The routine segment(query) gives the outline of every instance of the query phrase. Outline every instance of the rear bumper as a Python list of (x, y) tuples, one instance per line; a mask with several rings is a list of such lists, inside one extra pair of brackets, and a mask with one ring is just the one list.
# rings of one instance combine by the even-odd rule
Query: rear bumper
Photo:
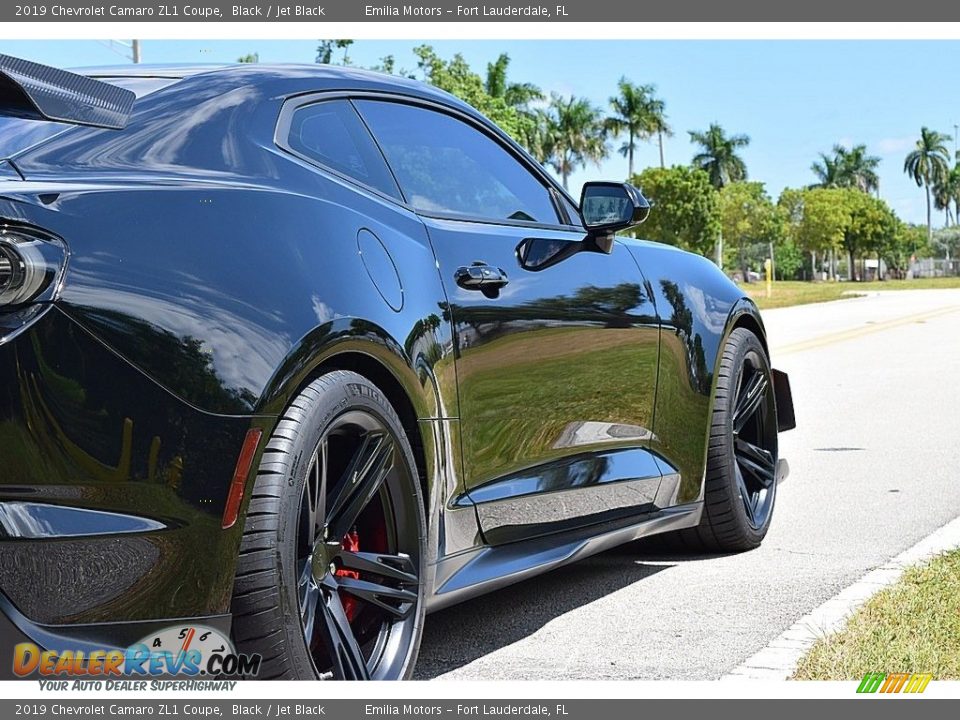
[(242, 522), (228, 530), (221, 530), (221, 518), (234, 466), (252, 418), (209, 415), (186, 404), (141, 373), (55, 307), (0, 345), (0, 586), (5, 602), (31, 627), (74, 625), (92, 626), (153, 621), (157, 619), (219, 616), (228, 613)]

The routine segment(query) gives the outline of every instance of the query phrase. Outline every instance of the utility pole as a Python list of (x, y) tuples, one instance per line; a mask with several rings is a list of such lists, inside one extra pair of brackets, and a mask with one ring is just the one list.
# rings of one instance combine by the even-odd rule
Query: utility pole
[(141, 61), (141, 54), (140, 41), (135, 39), (131, 41), (132, 55), (132, 62), (135, 64), (139, 64)]

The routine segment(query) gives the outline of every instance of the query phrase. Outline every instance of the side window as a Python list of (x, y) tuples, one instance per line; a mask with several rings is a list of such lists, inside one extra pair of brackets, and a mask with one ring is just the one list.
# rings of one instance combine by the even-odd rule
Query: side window
[(350, 102), (346, 100), (328, 100), (297, 108), (292, 115), (287, 142), (289, 148), (297, 153), (397, 199), (403, 199), (381, 153)]
[(566, 198), (565, 196), (561, 195), (561, 201), (569, 217), (571, 224), (578, 227), (582, 226), (582, 225), (579, 207)]
[(514, 220), (556, 224), (559, 220), (547, 188), (501, 145), (474, 127), (447, 114), (415, 106), (385, 101), (357, 100), (355, 104), (375, 137), (395, 174), (408, 203), (420, 211), (449, 213), (493, 220)]

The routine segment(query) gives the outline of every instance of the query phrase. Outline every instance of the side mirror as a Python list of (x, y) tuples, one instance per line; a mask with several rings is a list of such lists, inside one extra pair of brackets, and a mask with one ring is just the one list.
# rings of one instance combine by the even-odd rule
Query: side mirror
[(609, 235), (641, 224), (649, 215), (650, 205), (638, 189), (627, 183), (599, 182), (588, 182), (583, 187), (580, 206), (583, 226), (594, 237)]

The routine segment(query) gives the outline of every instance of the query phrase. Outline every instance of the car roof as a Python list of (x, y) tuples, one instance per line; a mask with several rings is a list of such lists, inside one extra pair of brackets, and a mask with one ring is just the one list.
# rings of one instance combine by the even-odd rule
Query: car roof
[(168, 78), (184, 81), (175, 83), (168, 88), (175, 92), (179, 88), (189, 93), (188, 87), (213, 78), (226, 89), (231, 86), (236, 87), (253, 84), (261, 86), (272, 96), (288, 96), (316, 91), (345, 90), (392, 92), (441, 102), (475, 116), (479, 116), (476, 110), (455, 96), (433, 86), (405, 77), (349, 66), (296, 63), (283, 64), (251, 63), (214, 64), (141, 64), (74, 68), (73, 72), (95, 78), (142, 77)]
[(180, 79), (193, 75), (230, 67), (230, 64), (221, 64), (212, 63), (208, 64), (146, 64), (94, 66), (71, 68), (71, 72), (91, 77), (154, 77)]

